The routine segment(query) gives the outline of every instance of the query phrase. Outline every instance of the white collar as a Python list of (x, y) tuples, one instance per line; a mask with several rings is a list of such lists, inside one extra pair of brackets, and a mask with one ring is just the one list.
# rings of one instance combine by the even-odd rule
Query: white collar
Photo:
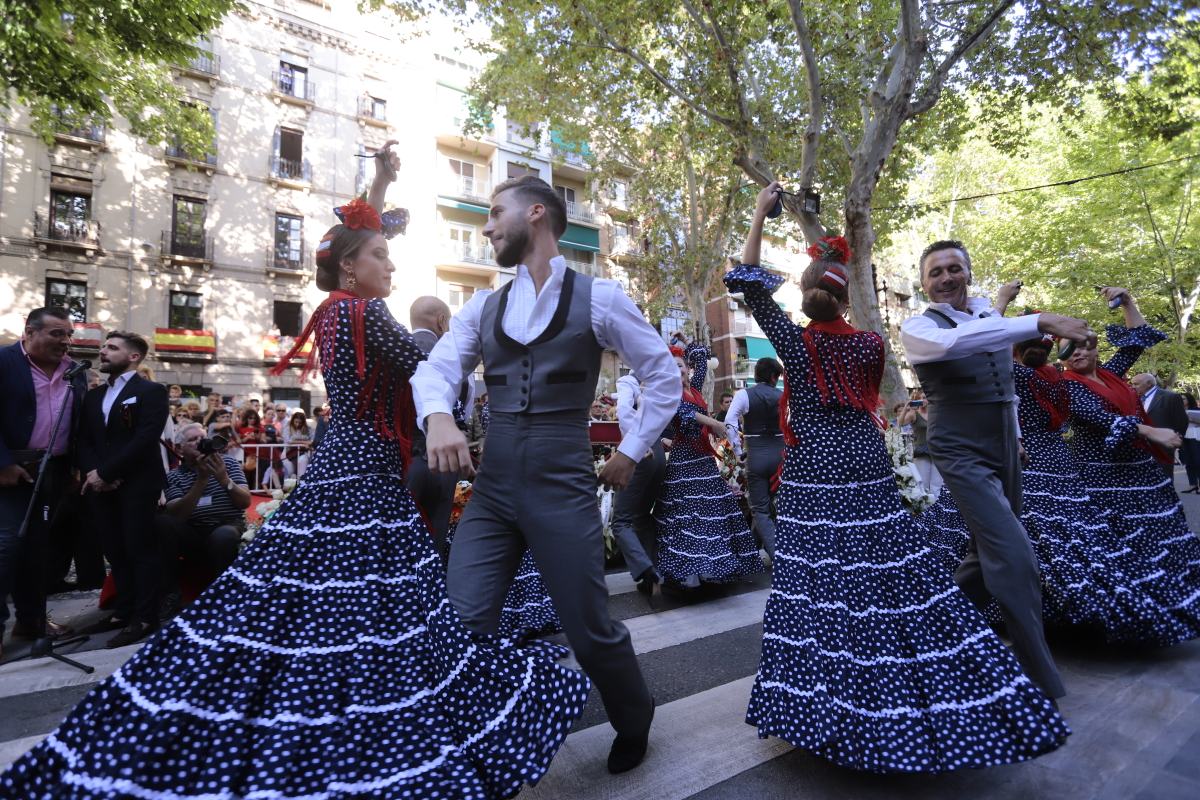
[[(551, 274), (543, 288), (543, 290), (555, 283), (561, 283), (566, 269), (566, 263), (565, 258), (561, 255), (557, 255), (549, 260), (549, 265), (551, 269)], [(526, 265), (524, 264), (519, 264), (516, 269), (516, 278), (524, 277), (532, 282), (532, 278)]]
[(108, 388), (121, 389), (127, 383), (136, 372), (136, 370), (128, 370), (115, 378)]
[(414, 335), (417, 333), (423, 332), (428, 333), (437, 337), (437, 334), (431, 330), (426, 328), (414, 328), (410, 333)]
[(937, 311), (947, 314), (955, 314), (961, 317), (977, 317), (983, 312), (990, 312), (993, 308), (992, 303), (989, 299), (982, 297), (967, 297), (967, 311), (963, 312), (946, 303), (929, 303), (928, 308)]

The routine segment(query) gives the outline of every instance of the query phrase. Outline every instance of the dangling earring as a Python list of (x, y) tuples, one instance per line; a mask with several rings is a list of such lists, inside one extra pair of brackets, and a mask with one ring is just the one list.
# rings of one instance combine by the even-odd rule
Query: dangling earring
[(346, 282), (346, 289), (352, 292), (356, 287), (357, 282), (355, 277), (353, 273), (349, 273)]

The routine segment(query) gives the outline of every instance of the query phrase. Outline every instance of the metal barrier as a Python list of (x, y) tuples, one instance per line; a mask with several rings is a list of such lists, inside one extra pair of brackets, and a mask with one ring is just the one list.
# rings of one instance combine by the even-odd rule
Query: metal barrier
[(311, 443), (300, 442), (289, 444), (272, 444), (252, 443), (230, 444), (225, 453), (229, 454), (239, 449), (241, 450), (240, 460), (251, 490), (256, 491), (282, 488), (283, 481), (292, 478), (300, 478), (304, 473), (313, 449)]

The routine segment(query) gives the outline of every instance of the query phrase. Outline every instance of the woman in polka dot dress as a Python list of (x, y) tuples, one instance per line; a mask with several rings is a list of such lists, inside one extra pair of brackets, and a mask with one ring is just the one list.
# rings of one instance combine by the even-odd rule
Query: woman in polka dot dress
[(1069, 443), (1088, 495), (1107, 515), (1109, 526), (1119, 541), (1163, 572), (1153, 579), (1164, 588), (1171, 583), (1183, 590), (1173, 604), (1175, 613), (1191, 625), (1200, 611), (1200, 538), (1188, 529), (1179, 498), (1160, 466), (1171, 458), (1166, 449), (1178, 446), (1178, 434), (1168, 429), (1153, 427), (1134, 391), (1123, 378), (1145, 349), (1168, 337), (1148, 325), (1127, 289), (1109, 288), (1104, 290), (1107, 301), (1121, 300), (1125, 315), (1125, 326), (1108, 325), (1107, 340), (1118, 352), (1101, 366), (1096, 347), (1076, 347), (1069, 355), (1064, 376), (1073, 434)]
[(681, 376), (683, 396), (673, 422), (662, 436), (672, 441), (662, 493), (656, 502), (655, 511), (659, 527), (656, 569), (669, 586), (696, 588), (702, 583), (718, 583), (761, 572), (764, 568), (755, 539), (746, 521), (744, 513), (720, 474), (708, 436), (710, 430), (721, 437), (725, 435), (724, 425), (707, 414), (707, 407), (700, 393), (707, 373), (709, 352), (705, 346), (693, 342), (683, 351), (672, 347)]
[(765, 614), (762, 656), (746, 719), (764, 737), (773, 735), (846, 767), (877, 772), (935, 772), (1010, 763), (1038, 756), (1061, 745), (1070, 731), (1049, 700), (1029, 679), (937, 560), (925, 529), (903, 506), (875, 412), (884, 358), (883, 340), (875, 333), (855, 330), (841, 319), (848, 305), (845, 240), (827, 239), (810, 249), (816, 259), (803, 274), (804, 312), (814, 320), (806, 329), (794, 324), (770, 297), (785, 279), (756, 266), (764, 218), (778, 197), (778, 183), (761, 192), (742, 261), (724, 280), (730, 292), (740, 292), (785, 364), (788, 422), (784, 427), (787, 446), (779, 492), (776, 560)]
[(587, 700), (588, 678), (555, 662), (559, 652), (544, 644), (521, 648), (469, 635), (446, 598), (442, 568), (401, 474), (405, 433), (414, 418), (406, 381), (423, 354), (384, 304), (393, 270), (374, 210), (351, 204), (319, 248), (317, 284), (333, 294), (315, 313), (302, 339), (314, 335), (333, 411), (331, 424), (301, 483), (234, 563), (204, 594), (80, 703), (57, 730), (0, 777), (0, 797), (16, 800), (51, 798), (443, 798), (505, 798), (541, 777)]
[(1079, 476), (1075, 460), (1062, 436), (1069, 414), (1066, 385), (1055, 368), (1046, 363), (1052, 344), (1043, 338), (1017, 344), (1014, 377), (1019, 403), (1019, 419), (1027, 461), (1023, 473), (1023, 507), (1021, 518), (1033, 544), (1040, 566), (1044, 621), (1049, 625), (1086, 627), (1103, 633), (1109, 642), (1173, 644), (1200, 636), (1200, 622), (1195, 609), (1171, 609), (1180, 602), (1180, 585), (1162, 583), (1163, 571), (1136, 551), (1121, 544), (1112, 533), (1103, 510), (1098, 507)]

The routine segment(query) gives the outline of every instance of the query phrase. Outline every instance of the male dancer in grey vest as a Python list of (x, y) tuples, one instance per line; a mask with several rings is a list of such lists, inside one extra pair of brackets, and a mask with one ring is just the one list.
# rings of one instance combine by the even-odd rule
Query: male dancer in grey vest
[[(448, 560), (447, 536), (457, 481), (457, 476), (447, 473), (435, 473), (430, 470), (426, 459), (424, 433), (418, 429), (414, 435), (411, 460), (407, 477), (407, 485), (429, 526), (434, 548), (445, 564)], [(451, 311), (445, 302), (433, 296), (421, 296), (410, 307), (410, 329), (416, 344), (428, 356), (437, 342), (449, 329)], [(459, 403), (467, 414), (471, 411), (473, 398), (472, 379), (469, 375), (459, 391)]]
[(1014, 652), (1028, 676), (1053, 700), (1066, 693), (1043, 634), (1038, 567), (1027, 535), (1018, 518), (1022, 503), (1020, 450), (1012, 369), (1012, 344), (1047, 333), (1072, 340), (1095, 341), (1087, 322), (1050, 313), (1006, 318), (997, 313), (988, 299), (968, 296), (971, 274), (970, 258), (964, 244), (942, 240), (927, 247), (920, 258), (922, 286), (931, 301), (925, 313), (907, 320), (902, 327), (902, 341), (928, 400), (928, 444), (932, 456), (972, 535), (968, 553), (955, 575), (956, 583), (980, 610), (994, 597), (1013, 643)]
[(643, 381), (642, 410), (636, 429), (628, 432), (599, 477), (607, 485), (624, 489), (637, 464), (672, 418), (680, 399), (679, 374), (665, 344), (615, 281), (596, 279), (567, 269), (556, 244), (566, 229), (566, 208), (557, 193), (539, 178), (527, 176), (504, 182), (495, 189), (484, 235), (491, 239), (499, 265), (517, 268), (513, 281), (496, 292), (478, 292), (451, 321), (449, 330), (411, 379), (418, 418), (425, 425), (430, 468), (453, 473), (471, 468), (467, 442), (449, 414), (457, 385), (483, 360), (491, 414), (487, 443), (470, 502), (458, 525), (448, 567), (447, 594), (468, 628), (484, 634), (496, 633), (503, 600), (526, 546), (535, 559), (576, 658), (597, 686), (616, 735), (607, 763), (613, 774), (635, 768), (645, 755), (654, 704), (643, 679), (626, 628), (609, 617), (603, 567), (603, 539), (587, 425), (588, 412), (595, 393), (602, 351), (611, 346)]
[[(662, 489), (666, 471), (666, 457), (661, 439), (656, 437), (650, 449), (638, 463), (628, 485), (616, 493), (611, 524), (614, 539), (640, 592), (652, 602), (655, 587), (661, 583), (661, 577), (654, 568), (654, 557), (656, 552), (657, 526), (652, 514), (654, 505)], [(623, 435), (637, 429), (641, 412), (641, 385), (635, 374), (631, 373), (617, 380), (617, 399), (618, 421)]]
[(771, 482), (783, 459), (785, 447), (779, 423), (779, 404), (782, 393), (776, 386), (784, 370), (776, 358), (762, 357), (755, 364), (755, 385), (736, 393), (724, 420), (730, 442), (739, 458), (743, 455), (738, 431), (746, 437), (748, 498), (753, 518), (753, 529), (767, 554), (773, 559), (775, 550), (775, 521), (771, 512)]

